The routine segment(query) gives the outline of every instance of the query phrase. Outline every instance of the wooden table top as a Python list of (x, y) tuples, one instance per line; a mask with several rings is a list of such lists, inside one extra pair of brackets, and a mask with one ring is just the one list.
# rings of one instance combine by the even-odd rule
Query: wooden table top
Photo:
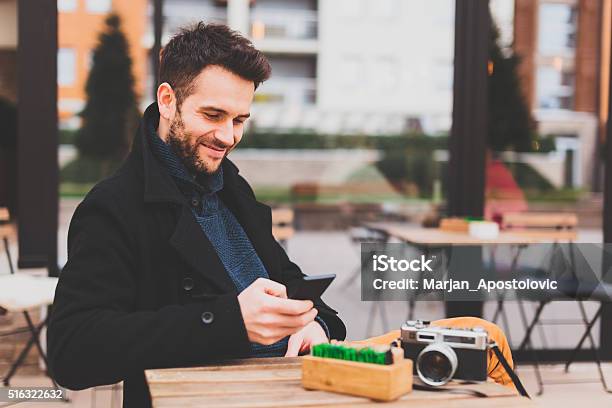
[[(509, 407), (537, 407), (532, 401), (519, 396), (511, 389), (491, 382), (467, 385), (452, 384), (448, 386), (457, 389), (457, 393), (436, 393), (420, 391), (414, 391), (393, 402), (377, 402), (364, 398), (321, 391), (304, 390), (301, 385), (301, 363), (299, 358), (270, 358), (235, 360), (223, 364), (189, 368), (157, 369), (145, 371), (152, 398), (154, 408), (182, 407), (217, 407), (222, 408), (263, 407), (368, 407), (406, 407), (417, 408), (422, 407), (435, 408), (492, 407), (496, 408)], [(479, 398), (458, 391), (465, 388), (476, 390), (487, 394), (490, 398)]]
[(496, 244), (522, 245), (542, 243), (563, 242), (573, 242), (576, 238), (576, 231), (549, 231), (545, 230), (521, 231), (501, 231), (497, 237), (492, 239), (484, 239), (472, 237), (466, 232), (447, 231), (436, 228), (427, 228), (414, 226), (405, 223), (389, 222), (364, 223), (365, 227), (372, 230), (381, 232), (405, 242), (421, 246), (448, 246), (471, 245)]

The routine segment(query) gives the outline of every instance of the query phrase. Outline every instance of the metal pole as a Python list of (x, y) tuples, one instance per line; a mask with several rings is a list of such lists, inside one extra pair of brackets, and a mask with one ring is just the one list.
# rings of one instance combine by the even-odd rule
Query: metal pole
[[(488, 0), (455, 0), (455, 42), (452, 127), (449, 142), (448, 189), (448, 213), (452, 216), (483, 216), (484, 206), (485, 162), (487, 133), (487, 89), (488, 73), (487, 68), (489, 49), (490, 24), (489, 5)], [(478, 247), (453, 249), (449, 273), (453, 278), (471, 280), (478, 277), (478, 269), (482, 264), (482, 249)], [(446, 302), (446, 317), (461, 316), (482, 316), (482, 305), (481, 301), (450, 300)], [(476, 269), (466, 268), (470, 264)]]
[(450, 216), (482, 216), (484, 208), (484, 197), (487, 118), (488, 45), (490, 33), (489, 0), (456, 0), (453, 102), (452, 127), (449, 141), (448, 192), (448, 211)]
[(58, 275), (57, 254), (58, 211), (58, 176), (57, 69), (57, 0), (20, 0), (18, 4), (18, 39), (17, 64), (19, 69), (18, 82), (18, 140), (17, 144), (18, 172), (17, 194), (19, 251), (18, 264), (19, 268), (30, 268), (47, 267), (51, 276)]
[[(610, 75), (608, 94), (608, 111), (605, 148), (604, 201), (603, 210), (603, 223), (604, 243), (606, 246), (612, 244), (612, 59), (610, 59), (608, 68)], [(602, 303), (602, 315), (600, 335), (600, 343), (601, 355), (604, 360), (612, 360), (612, 331), (608, 328), (612, 327), (612, 303)], [(602, 274), (605, 281), (612, 284), (612, 254), (608, 254), (607, 250), (603, 250)], [(608, 34), (611, 36), (610, 47), (612, 56), (612, 29)]]

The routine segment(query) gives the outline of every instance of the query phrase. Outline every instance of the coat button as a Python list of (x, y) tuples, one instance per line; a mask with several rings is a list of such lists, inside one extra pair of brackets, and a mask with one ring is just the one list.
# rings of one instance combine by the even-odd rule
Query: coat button
[(193, 198), (191, 201), (192, 206), (195, 207), (199, 207), (200, 202), (197, 198)]
[(204, 324), (209, 324), (213, 322), (214, 318), (214, 314), (211, 312), (205, 312), (201, 314), (201, 319)]
[(189, 291), (193, 289), (194, 285), (194, 283), (193, 279), (189, 277), (185, 277), (183, 280), (183, 288), (185, 291)]

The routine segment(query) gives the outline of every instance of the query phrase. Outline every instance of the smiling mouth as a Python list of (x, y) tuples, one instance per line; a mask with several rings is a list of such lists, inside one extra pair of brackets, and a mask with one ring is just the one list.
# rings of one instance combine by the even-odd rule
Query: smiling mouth
[(227, 150), (226, 148), (220, 148), (218, 147), (205, 144), (201, 144), (202, 148), (203, 146), (207, 151), (209, 156), (210, 156), (214, 158), (222, 158), (225, 154)]
[(216, 151), (224, 152), (227, 150), (224, 148), (220, 148), (213, 146), (205, 144), (202, 144), (203, 146)]

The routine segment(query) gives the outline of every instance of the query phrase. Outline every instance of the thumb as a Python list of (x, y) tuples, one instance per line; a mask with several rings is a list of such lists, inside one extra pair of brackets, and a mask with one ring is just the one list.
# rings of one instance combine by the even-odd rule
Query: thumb
[(265, 293), (273, 296), (283, 298), (287, 298), (286, 288), (284, 285), (269, 279), (264, 279), (260, 278), (262, 281), (262, 286)]
[(302, 345), (303, 337), (300, 333), (295, 333), (289, 337), (287, 351), (285, 355), (285, 357), (297, 357)]

